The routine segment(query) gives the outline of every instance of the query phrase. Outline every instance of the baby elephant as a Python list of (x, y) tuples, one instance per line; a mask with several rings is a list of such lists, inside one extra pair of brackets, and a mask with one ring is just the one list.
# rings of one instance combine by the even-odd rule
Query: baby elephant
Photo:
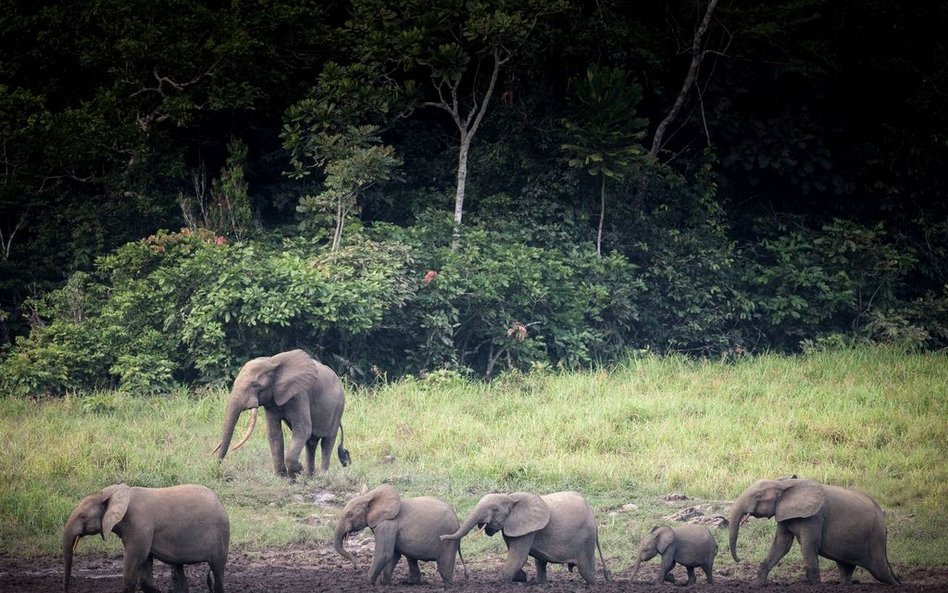
[(64, 567), (64, 592), (69, 593), (73, 552), (81, 536), (99, 534), (104, 538), (113, 531), (123, 542), (125, 552), (123, 576), (125, 593), (133, 593), (140, 586), (145, 593), (160, 593), (153, 581), (153, 559), (157, 559), (173, 567), (173, 592), (178, 593), (188, 591), (183, 565), (207, 562), (213, 575), (213, 593), (223, 593), (223, 574), (229, 547), (229, 521), (227, 513), (215, 493), (202, 485), (182, 485), (164, 488), (143, 488), (117, 484), (85, 497), (71, 514), (65, 525), (62, 540)]
[(632, 578), (638, 573), (642, 562), (654, 558), (657, 553), (662, 555), (660, 571), (655, 581), (656, 585), (664, 580), (675, 580), (670, 574), (676, 563), (686, 566), (688, 577), (687, 585), (696, 583), (695, 568), (700, 566), (706, 575), (708, 583), (713, 583), (712, 570), (718, 546), (713, 536), (707, 527), (692, 524), (688, 524), (674, 528), (663, 526), (655, 527), (641, 540)]
[(439, 536), (455, 532), (459, 525), (457, 514), (449, 504), (438, 498), (427, 496), (403, 499), (395, 488), (389, 485), (381, 485), (370, 491), (361, 493), (350, 500), (342, 510), (335, 530), (334, 541), (335, 551), (355, 564), (354, 558), (345, 549), (343, 543), (347, 535), (369, 527), (373, 532), (375, 539), (375, 551), (368, 579), (373, 586), (381, 573), (383, 584), (390, 584), (394, 569), (402, 555), (407, 558), (409, 569), (409, 583), (418, 584), (422, 581), (418, 561), (436, 561), (439, 572), (446, 586), (452, 583), (456, 558), (460, 554), (459, 541), (442, 541)]

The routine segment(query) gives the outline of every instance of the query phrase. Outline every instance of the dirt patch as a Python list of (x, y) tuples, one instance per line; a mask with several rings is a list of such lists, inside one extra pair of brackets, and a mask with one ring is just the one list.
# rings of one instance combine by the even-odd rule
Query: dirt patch
[[(359, 554), (355, 568), (330, 550), (312, 549), (271, 549), (248, 553), (232, 553), (226, 572), (225, 587), (229, 592), (252, 593), (276, 593), (355, 592), (369, 589), (365, 581), (372, 552)], [(579, 575), (559, 566), (550, 565), (548, 586), (541, 588), (519, 583), (498, 584), (496, 578), (499, 561), (469, 560), (467, 581), (459, 564), (452, 590), (461, 593), (531, 593), (541, 591), (552, 593), (653, 591), (670, 590), (668, 586), (656, 587), (650, 583), (658, 566), (645, 566), (633, 583), (627, 572), (615, 574), (610, 582), (598, 582), (594, 587), (586, 587)], [(59, 559), (50, 557), (27, 559), (0, 557), (0, 590), (4, 593), (50, 593), (62, 591), (62, 567)], [(122, 560), (120, 556), (108, 557), (76, 556), (71, 591), (81, 593), (122, 591)], [(928, 593), (948, 591), (948, 567), (924, 567), (900, 572), (905, 584), (897, 589), (900, 593)], [(725, 571), (716, 572), (714, 585), (708, 585), (702, 578), (694, 590), (706, 593), (725, 592), (733, 593), (762, 591), (753, 585), (750, 574), (737, 574), (733, 566)], [(839, 590), (839, 582), (832, 564), (824, 561), (823, 584), (811, 587), (795, 577), (777, 580), (768, 590), (790, 593), (826, 593)], [(432, 593), (445, 591), (433, 563), (422, 563), (423, 585), (400, 588), (413, 593)], [(873, 580), (860, 569), (855, 576), (862, 582), (844, 590), (853, 593), (895, 591)], [(206, 566), (196, 565), (187, 568), (188, 583), (192, 592), (205, 591)], [(155, 562), (155, 582), (165, 592), (171, 589), (171, 571), (163, 564)], [(394, 582), (398, 583), (407, 578), (407, 565), (402, 561), (396, 569)], [(679, 566), (674, 573), (681, 583), (686, 575)], [(534, 575), (532, 562), (527, 563), (527, 572), (532, 580)]]

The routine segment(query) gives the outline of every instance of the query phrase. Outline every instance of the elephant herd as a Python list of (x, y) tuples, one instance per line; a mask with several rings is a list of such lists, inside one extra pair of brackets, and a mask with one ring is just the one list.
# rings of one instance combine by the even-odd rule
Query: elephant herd
[[(461, 523), (451, 505), (434, 496), (405, 498), (387, 483), (352, 497), (340, 512), (332, 545), (341, 556), (356, 563), (344, 545), (346, 536), (369, 527), (376, 542), (367, 582), (389, 584), (396, 565), (403, 555), (409, 564), (409, 583), (421, 582), (418, 561), (434, 561), (445, 585), (453, 582), (456, 559), (462, 559), (459, 540), (477, 527), (490, 536), (501, 532), (508, 554), (499, 575), (501, 581), (526, 581), (524, 566), (529, 556), (535, 561), (537, 583), (546, 583), (548, 563), (564, 564), (577, 571), (588, 585), (596, 582), (596, 551), (602, 564), (603, 578), (608, 579), (592, 508), (580, 492), (560, 492), (543, 495), (524, 492), (486, 494)], [(70, 515), (63, 532), (64, 592), (69, 592), (74, 550), (81, 536), (116, 533), (125, 549), (123, 576), (124, 592), (158, 593), (151, 571), (155, 558), (171, 566), (174, 593), (187, 591), (183, 565), (208, 563), (208, 590), (223, 593), (223, 575), (229, 547), (229, 518), (215, 493), (201, 485), (182, 485), (164, 488), (140, 488), (118, 483), (85, 497)], [(757, 584), (765, 584), (771, 569), (787, 554), (795, 538), (799, 542), (808, 582), (819, 583), (818, 556), (836, 561), (842, 582), (848, 584), (857, 565), (885, 584), (899, 584), (887, 560), (885, 518), (882, 510), (867, 494), (792, 476), (753, 483), (733, 502), (729, 520), (729, 549), (736, 562), (739, 527), (747, 517), (775, 517), (778, 526), (771, 548), (757, 571)], [(264, 407), (274, 471), (292, 480), (303, 470), (298, 457), (306, 446), (308, 476), (314, 473), (316, 445), (321, 445), (321, 470), (327, 471), (345, 404), (341, 382), (333, 371), (300, 349), (248, 361), (236, 376), (227, 405), (222, 438), (215, 451), (221, 461), (228, 452), (238, 417), (245, 410), (252, 410), (251, 424), (235, 450), (244, 444), (254, 429), (257, 407)], [(686, 568), (690, 585), (696, 581), (695, 569), (701, 568), (710, 584), (718, 545), (707, 527), (690, 524), (675, 528), (657, 526), (642, 538), (635, 557), (634, 578), (643, 562), (661, 554), (661, 565), (655, 583), (674, 579), (669, 573), (677, 563)], [(342, 438), (336, 452), (343, 466), (351, 462)], [(289, 449), (284, 449), (282, 422), (292, 431)]]

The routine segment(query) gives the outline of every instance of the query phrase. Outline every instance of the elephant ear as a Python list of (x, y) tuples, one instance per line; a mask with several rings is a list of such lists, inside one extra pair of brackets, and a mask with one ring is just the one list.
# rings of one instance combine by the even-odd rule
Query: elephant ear
[(277, 405), (282, 406), (295, 396), (305, 392), (315, 383), (318, 372), (312, 358), (304, 350), (295, 350), (275, 355), (270, 359), (275, 364), (273, 390), (273, 399)]
[(776, 502), (775, 517), (778, 522), (796, 518), (804, 518), (812, 516), (819, 512), (825, 501), (825, 496), (823, 486), (814, 480), (800, 479), (788, 479), (782, 481), (787, 485)]
[(101, 533), (103, 540), (107, 536), (118, 523), (122, 520), (126, 513), (130, 498), (130, 489), (126, 484), (122, 483), (123, 484), (113, 485), (106, 488), (101, 492), (102, 496), (102, 503), (105, 507), (101, 523)]
[(382, 521), (394, 519), (398, 514), (400, 510), (400, 494), (395, 488), (389, 485), (382, 485), (365, 494), (370, 500), (367, 506), (366, 518), (368, 526), (373, 530)]
[(668, 548), (674, 541), (675, 537), (672, 529), (667, 527), (661, 527), (655, 530), (657, 551), (661, 554), (665, 554)]
[(550, 508), (541, 497), (535, 494), (519, 492), (509, 495), (513, 501), (513, 505), (503, 527), (503, 534), (512, 537), (519, 537), (544, 528), (550, 520)]

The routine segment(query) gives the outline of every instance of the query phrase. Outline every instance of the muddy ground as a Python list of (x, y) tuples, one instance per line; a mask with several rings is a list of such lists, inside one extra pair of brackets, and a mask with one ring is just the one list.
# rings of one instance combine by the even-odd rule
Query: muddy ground
[[(360, 554), (355, 568), (329, 550), (281, 549), (243, 554), (232, 553), (226, 570), (225, 587), (229, 593), (285, 593), (354, 592), (372, 589), (364, 582), (372, 554)], [(452, 592), (461, 593), (530, 593), (540, 591), (546, 593), (656, 591), (650, 580), (656, 575), (658, 558), (643, 567), (635, 581), (630, 581), (628, 571), (615, 574), (610, 582), (601, 582), (587, 588), (577, 573), (567, 573), (564, 567), (550, 565), (548, 572), (549, 584), (542, 587), (520, 583), (498, 584), (495, 580), (499, 559), (467, 560), (469, 578), (465, 580), (459, 563)], [(42, 593), (62, 591), (62, 567), (58, 558), (50, 557), (31, 559), (0, 557), (0, 593)], [(116, 556), (76, 556), (71, 593), (121, 592), (122, 557)], [(900, 574), (904, 582), (898, 593), (948, 591), (948, 567), (904, 569)], [(802, 583), (802, 573), (778, 579), (765, 590), (782, 593), (821, 593), (840, 589), (833, 562), (821, 561), (823, 583), (817, 587)], [(707, 593), (724, 592), (761, 591), (751, 583), (753, 567), (748, 561), (745, 574), (737, 574), (733, 565), (715, 573), (715, 584), (709, 585), (701, 578), (694, 590)], [(390, 587), (377, 586), (377, 590), (431, 593), (445, 591), (433, 563), (421, 563), (424, 583), (418, 586), (394, 584)], [(876, 582), (859, 568), (854, 577), (861, 582), (845, 590), (854, 593), (893, 591), (890, 587)], [(196, 565), (187, 568), (190, 591), (199, 593), (205, 590), (206, 566)], [(164, 591), (171, 590), (171, 573), (165, 565), (155, 562), (155, 583)], [(395, 570), (395, 584), (408, 577), (404, 559)], [(682, 581), (686, 576), (682, 567), (676, 567), (674, 574)], [(535, 575), (531, 560), (526, 567), (531, 580)], [(665, 585), (656, 590), (672, 591), (671, 585)]]

